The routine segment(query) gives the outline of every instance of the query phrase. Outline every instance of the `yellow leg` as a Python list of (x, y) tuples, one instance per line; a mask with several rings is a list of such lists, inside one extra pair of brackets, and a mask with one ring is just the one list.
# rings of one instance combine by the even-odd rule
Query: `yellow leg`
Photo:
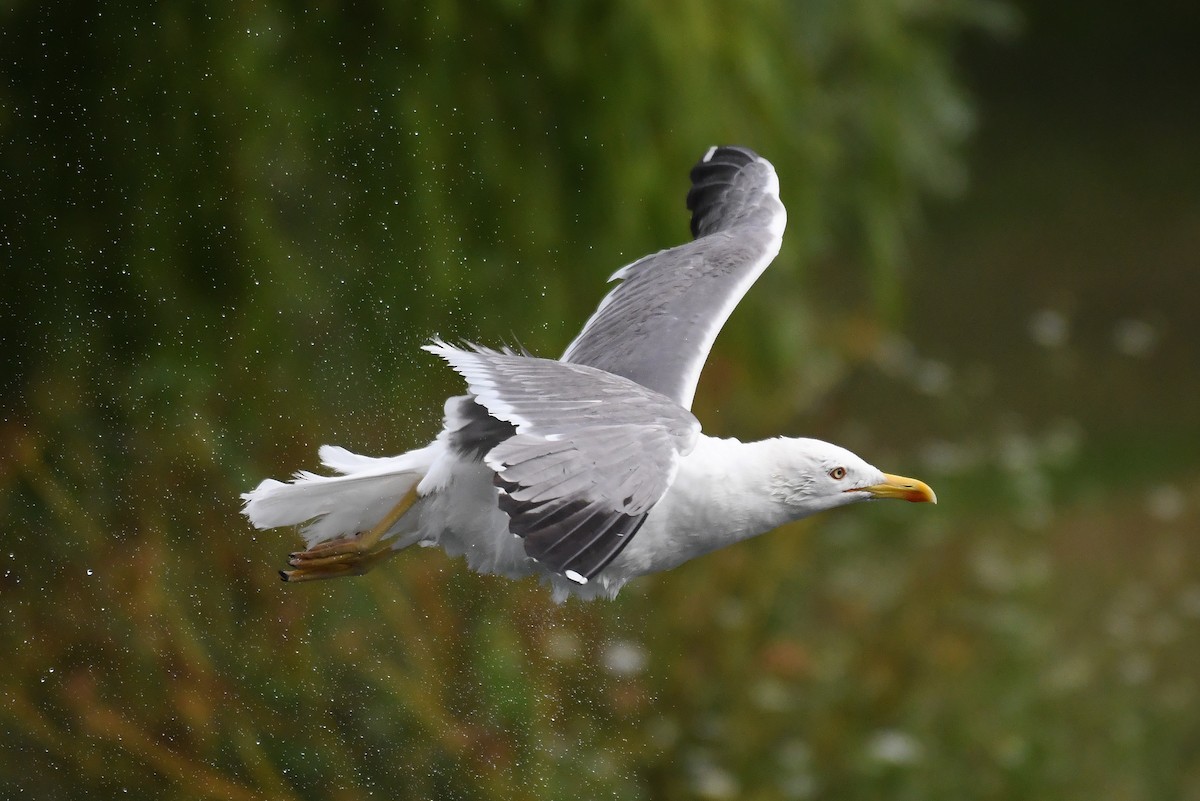
[(368, 531), (323, 543), (305, 551), (291, 553), (288, 562), (295, 570), (280, 571), (280, 578), (286, 582), (300, 582), (364, 574), (394, 553), (389, 543), (379, 543), (382, 538), (397, 521), (406, 514), (418, 498), (415, 484), (400, 500), (393, 509)]

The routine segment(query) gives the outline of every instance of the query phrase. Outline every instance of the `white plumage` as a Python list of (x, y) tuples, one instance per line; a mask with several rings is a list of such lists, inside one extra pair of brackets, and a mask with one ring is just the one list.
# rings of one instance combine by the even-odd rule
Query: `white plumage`
[(771, 164), (746, 149), (713, 147), (693, 170), (688, 202), (695, 241), (638, 260), (613, 276), (619, 280), (560, 361), (436, 342), (425, 349), (441, 357), (466, 379), (470, 395), (447, 400), (442, 432), (432, 444), (395, 457), (371, 458), (326, 445), (319, 451), (323, 465), (341, 475), (323, 476), (301, 471), (288, 483), (268, 479), (244, 496), (244, 512), (255, 527), (299, 526), (309, 549), (291, 555), (284, 580), (297, 581), (361, 574), (399, 549), (418, 543), (439, 546), (452, 556), (464, 556), (472, 570), (514, 577), (538, 575), (553, 587), (555, 598), (613, 596), (631, 578), (672, 568), (688, 560), (819, 511), (875, 497), (935, 502), (933, 491), (919, 481), (885, 474), (843, 448), (816, 440), (781, 438), (752, 443), (705, 437), (689, 408), (699, 373), (717, 331), (746, 290), (778, 252), (786, 218)]

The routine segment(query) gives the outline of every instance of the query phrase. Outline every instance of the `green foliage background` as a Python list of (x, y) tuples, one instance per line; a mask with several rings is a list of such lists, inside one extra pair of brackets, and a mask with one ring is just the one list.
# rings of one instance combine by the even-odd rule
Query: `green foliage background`
[[(1, 510), (3, 527), (0, 797), (75, 798), (1199, 798), (1200, 531), (1197, 306), (1200, 211), (1194, 8), (1180, 1), (1136, 10), (1105, 3), (1090, 9), (900, 0), (429, 5), (191, 4), (71, 6), (17, 1), (0, 7)], [(695, 405), (708, 433), (750, 438), (800, 432), (845, 443), (884, 468), (928, 478), (943, 500), (935, 510), (883, 505), (826, 516), (631, 585), (615, 603), (553, 605), (539, 585), (477, 576), (433, 550), (406, 554), (364, 579), (288, 589), (273, 573), (294, 541), (284, 532), (252, 533), (238, 514), (237, 495), (264, 477), (312, 467), (321, 442), (381, 455), (425, 443), (459, 381), (417, 350), (433, 334), (558, 354), (594, 307), (616, 267), (686, 237), (686, 170), (715, 142), (748, 144), (777, 165), (790, 218), (784, 251), (721, 334)]]

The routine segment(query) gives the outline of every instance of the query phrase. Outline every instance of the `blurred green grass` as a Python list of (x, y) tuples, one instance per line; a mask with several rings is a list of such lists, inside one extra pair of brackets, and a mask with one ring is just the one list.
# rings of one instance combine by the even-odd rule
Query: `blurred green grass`
[[(1196, 669), (1200, 618), (1197, 318), (1196, 112), (1173, 101), (1188, 58), (1166, 9), (1125, 33), (1123, 12), (1092, 13), (1087, 26), (1031, 5), (1021, 44), (990, 45), (1011, 11), (989, 4), (776, 4), (739, 14), (720, 6), (488, 6), (469, 16), (451, 5), (425, 12), (376, 7), (324, 19), (284, 7), (240, 7), (219, 18), (168, 2), (148, 17), (127, 9), (76, 20), (70, 10), (19, 2), (2, 12), (4, 52), (0, 219), (5, 264), (0, 490), (5, 536), (0, 796), (50, 798), (1007, 798), (1200, 798)], [(595, 305), (613, 268), (685, 235), (685, 169), (714, 141), (744, 141), (776, 162), (790, 216), (785, 252), (731, 321), (705, 374), (695, 409), (710, 433), (751, 437), (803, 432), (848, 444), (883, 467), (929, 478), (943, 502), (934, 510), (884, 505), (829, 515), (632, 584), (615, 603), (554, 605), (540, 586), (472, 574), (434, 550), (415, 550), (364, 579), (287, 589), (273, 573), (292, 543), (284, 532), (249, 532), (235, 498), (263, 477), (310, 466), (324, 441), (372, 453), (398, 452), (428, 439), (457, 380), (415, 350), (432, 333), (557, 352)], [(957, 48), (978, 94), (982, 126), (965, 171), (957, 156), (972, 116), (951, 63)], [(1104, 30), (1124, 44), (1104, 60), (1093, 48)], [(955, 201), (918, 202), (964, 184), (971, 188)], [(920, 207), (926, 232), (904, 253)]]

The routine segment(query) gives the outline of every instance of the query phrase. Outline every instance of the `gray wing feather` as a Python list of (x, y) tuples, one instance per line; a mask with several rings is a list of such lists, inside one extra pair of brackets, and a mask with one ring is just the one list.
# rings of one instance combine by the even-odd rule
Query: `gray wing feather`
[(745, 148), (712, 148), (691, 172), (693, 185), (687, 199), (695, 241), (642, 258), (615, 273), (611, 280), (620, 280), (563, 355), (562, 361), (595, 367), (629, 379), (658, 392), (690, 409), (699, 375), (718, 332), (748, 289), (778, 253), (787, 216), (778, 194), (778, 181), (772, 165)]
[(527, 555), (579, 582), (591, 578), (619, 554), (673, 481), (679, 458), (693, 449), (700, 430), (698, 420), (675, 402), (632, 381), (591, 367), (479, 349), (467, 351), (438, 342), (425, 348), (447, 360), (467, 380), (470, 391), (490, 416), (513, 426), (516, 433), (493, 446), (483, 457), (496, 474), (500, 508), (508, 515), (510, 532), (523, 537)]

